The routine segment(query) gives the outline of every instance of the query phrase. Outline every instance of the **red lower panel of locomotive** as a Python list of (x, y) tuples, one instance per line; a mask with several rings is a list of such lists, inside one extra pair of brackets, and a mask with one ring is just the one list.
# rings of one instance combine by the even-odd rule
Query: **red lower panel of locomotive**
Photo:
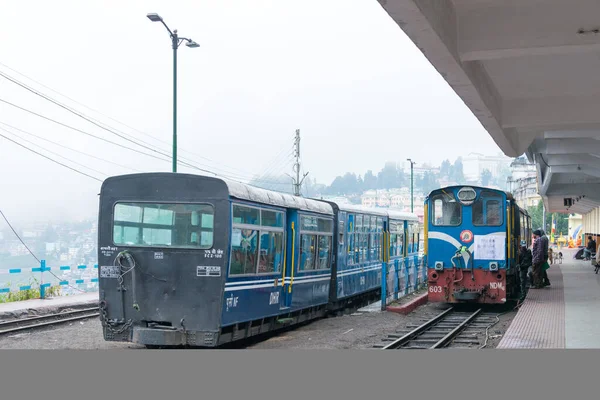
[(445, 269), (441, 271), (430, 269), (428, 271), (428, 298), (429, 302), (447, 303), (468, 303), (499, 304), (506, 303), (507, 299), (506, 274), (505, 270), (492, 271), (480, 269), (476, 269), (472, 271), (469, 269)]

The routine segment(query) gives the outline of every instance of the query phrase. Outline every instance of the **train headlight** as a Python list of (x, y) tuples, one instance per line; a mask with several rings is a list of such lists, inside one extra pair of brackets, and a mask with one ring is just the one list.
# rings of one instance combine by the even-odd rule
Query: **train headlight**
[(473, 203), (475, 201), (476, 197), (476, 192), (473, 188), (469, 187), (463, 187), (458, 191), (457, 196), (459, 201), (464, 205), (469, 205)]
[(492, 271), (498, 271), (498, 263), (496, 262), (490, 262), (489, 265), (489, 270)]
[(436, 260), (434, 269), (438, 271), (439, 271), (443, 270), (444, 266), (443, 262), (441, 261), (437, 261)]

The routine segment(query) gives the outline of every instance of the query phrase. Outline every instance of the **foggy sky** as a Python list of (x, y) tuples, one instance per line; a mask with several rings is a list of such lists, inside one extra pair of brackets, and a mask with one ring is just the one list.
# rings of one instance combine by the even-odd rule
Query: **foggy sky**
[[(198, 166), (244, 180), (267, 169), (292, 173), (290, 153), (295, 129), (301, 129), (303, 166), (318, 182), (329, 184), (337, 176), (347, 171), (363, 174), (368, 168), (378, 172), (386, 161), (404, 161), (408, 156), (416, 161), (436, 164), (474, 151), (494, 155), (500, 151), (484, 129), (449, 86), (375, 0), (289, 0), (177, 1), (90, 0), (18, 1), (0, 0), (0, 70), (86, 115), (170, 153), (172, 129), (172, 53), (168, 33), (160, 23), (152, 23), (145, 17), (148, 12), (158, 12), (172, 29), (198, 42), (201, 47), (193, 50), (182, 45), (178, 53), (178, 129), (179, 155), (194, 161)], [(54, 164), (0, 137), (0, 208), (15, 221), (56, 219), (95, 216), (100, 183)], [(171, 161), (161, 161), (108, 144), (38, 118), (0, 102), (0, 121), (26, 131), (111, 161), (97, 161), (11, 129), (13, 133), (108, 176), (134, 172), (111, 163), (116, 163), (144, 171), (171, 171)], [(133, 147), (128, 143), (0, 77), (0, 98), (90, 133)], [(49, 156), (99, 178), (106, 176), (66, 161), (0, 130), (3, 134)], [(5, 65), (83, 104), (72, 102), (9, 69)], [(129, 128), (88, 109), (84, 105), (135, 129)], [(194, 172), (190, 168), (179, 167), (179, 172)], [(277, 154), (283, 154), (279, 162), (273, 163)]]

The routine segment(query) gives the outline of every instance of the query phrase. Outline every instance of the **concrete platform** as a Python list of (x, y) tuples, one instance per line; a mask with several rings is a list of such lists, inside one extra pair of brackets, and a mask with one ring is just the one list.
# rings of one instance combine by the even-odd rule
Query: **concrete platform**
[(518, 348), (569, 349), (600, 348), (600, 275), (596, 275), (590, 262), (572, 259), (574, 251), (568, 250), (563, 250), (564, 257), (563, 264), (555, 264), (547, 271), (552, 285), (550, 288), (530, 290), (527, 297), (503, 338), (497, 348)]
[(34, 299), (17, 302), (4, 303), (0, 304), (0, 319), (11, 318), (29, 314), (36, 315), (53, 312), (65, 308), (87, 306), (85, 305), (93, 306), (98, 304), (99, 298), (98, 292), (67, 296), (63, 296), (46, 299)]

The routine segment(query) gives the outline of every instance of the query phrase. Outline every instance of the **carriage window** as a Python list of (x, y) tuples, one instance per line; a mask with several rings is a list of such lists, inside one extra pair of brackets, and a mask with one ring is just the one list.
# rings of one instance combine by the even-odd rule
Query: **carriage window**
[(503, 224), (502, 200), (502, 196), (496, 193), (487, 191), (483, 191), (478, 200), (474, 202), (472, 208), (473, 220), (473, 224), (477, 226), (499, 226)]
[(300, 249), (300, 255), (299, 270), (303, 271), (315, 269), (315, 262), (316, 240), (317, 236), (313, 235), (303, 234), (300, 240), (301, 244)]
[(331, 249), (331, 245), (332, 237), (328, 236), (319, 236), (318, 249), (319, 255), (317, 267), (316, 269), (329, 269), (329, 264)]
[(245, 224), (258, 225), (260, 224), (259, 213), (259, 209), (240, 205), (235, 204), (237, 205), (233, 205), (233, 223), (238, 224)]
[(355, 232), (359, 232), (362, 231), (363, 222), (363, 218), (362, 215), (356, 215), (355, 220), (355, 226), (354, 230)]
[(267, 210), (261, 210), (261, 225), (263, 226), (278, 227), (283, 228), (284, 225), (283, 220), (283, 212), (278, 212)]
[(262, 232), (260, 238), (260, 249), (259, 256), (258, 273), (265, 273), (280, 272), (283, 260), (283, 232)]
[(256, 271), (258, 252), (258, 230), (235, 228), (232, 229), (231, 250), (231, 257), (230, 274), (234, 275), (249, 274), (254, 274)]
[(318, 226), (317, 219), (316, 217), (307, 217), (303, 216), (301, 219), (301, 230), (316, 231), (318, 230)]
[(461, 224), (462, 220), (462, 206), (455, 198), (453, 194), (449, 193), (435, 195), (432, 200), (433, 205), (432, 210), (432, 223), (436, 226), (457, 226)]
[(377, 259), (377, 240), (376, 233), (371, 233), (369, 236), (370, 241), (369, 246), (369, 261), (373, 261)]
[(364, 233), (360, 235), (361, 237), (361, 243), (360, 262), (362, 263), (368, 261), (369, 243), (369, 234), (365, 233)]
[(117, 203), (114, 208), (113, 235), (113, 244), (120, 245), (151, 247), (164, 247), (210, 249), (213, 245), (214, 211), (212, 206), (204, 204), (150, 203)]
[[(233, 208), (232, 234), (231, 239), (230, 275), (267, 274), (279, 272), (282, 268), (284, 247), (284, 222), (285, 216), (283, 212), (246, 206), (234, 203)], [(246, 225), (258, 225), (250, 228)]]

